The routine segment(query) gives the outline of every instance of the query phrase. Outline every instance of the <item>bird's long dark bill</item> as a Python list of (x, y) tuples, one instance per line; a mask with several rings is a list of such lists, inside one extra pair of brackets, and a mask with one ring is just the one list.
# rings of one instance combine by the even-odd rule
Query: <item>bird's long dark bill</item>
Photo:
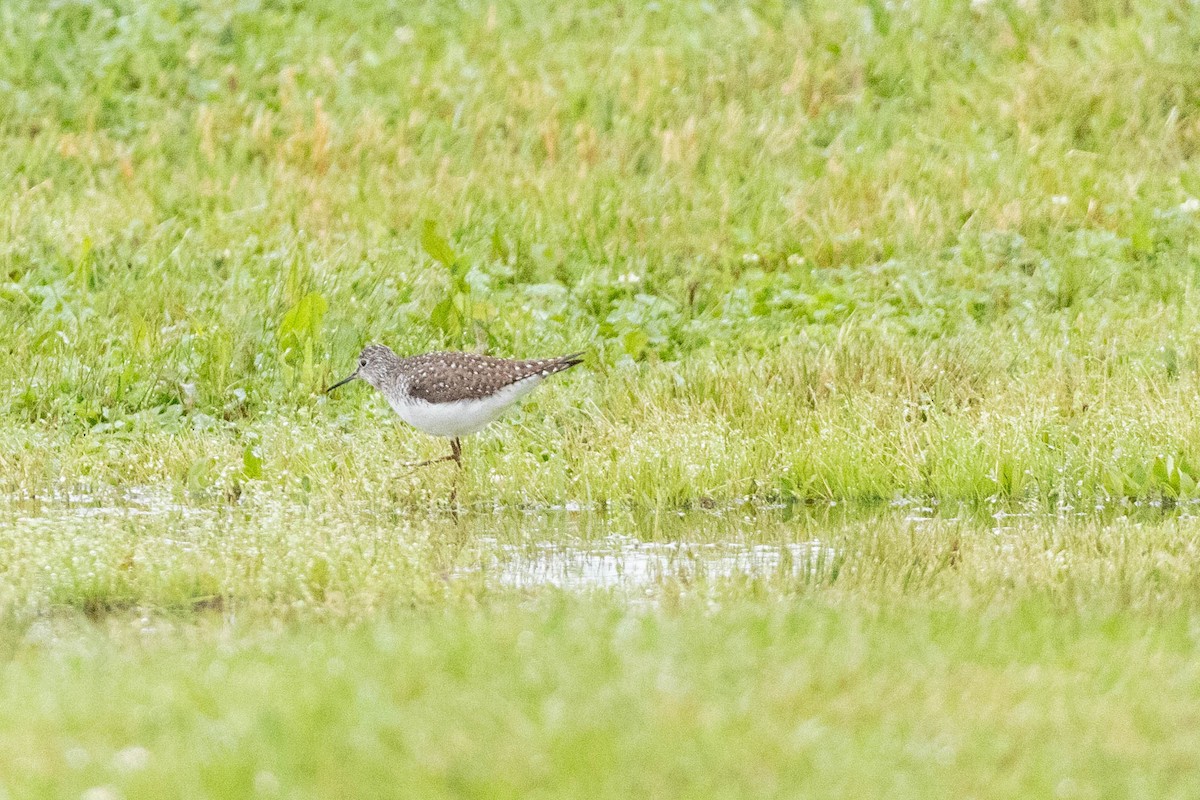
[(327, 388), (324, 393), (328, 393), (350, 382), (358, 377), (357, 371), (349, 376)]

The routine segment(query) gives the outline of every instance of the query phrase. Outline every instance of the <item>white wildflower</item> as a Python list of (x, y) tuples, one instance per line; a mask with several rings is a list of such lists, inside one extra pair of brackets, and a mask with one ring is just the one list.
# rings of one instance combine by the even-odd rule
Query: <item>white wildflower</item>
[(256, 793), (261, 795), (266, 794), (275, 794), (279, 792), (280, 788), (280, 782), (277, 776), (271, 771), (263, 770), (256, 773), (254, 780), (254, 786)]
[(113, 767), (122, 772), (132, 772), (142, 770), (148, 765), (150, 758), (150, 751), (145, 747), (138, 745), (132, 745), (117, 752), (113, 757)]
[(84, 791), (80, 796), (80, 800), (117, 800), (121, 796), (115, 788), (111, 786), (104, 785), (92, 787)]

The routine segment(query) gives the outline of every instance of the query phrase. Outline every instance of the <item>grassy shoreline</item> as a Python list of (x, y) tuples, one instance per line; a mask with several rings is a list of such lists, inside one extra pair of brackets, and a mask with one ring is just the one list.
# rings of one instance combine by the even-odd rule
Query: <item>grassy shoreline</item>
[[(95, 482), (184, 484), (192, 472), (236, 470), (242, 450), (264, 439), (275, 474), (324, 475), (286, 452), (296, 420), (329, 461), (355, 458), (330, 427), (367, 442), (376, 486), (392, 476), (386, 453), (433, 446), (398, 435), (376, 444), (380, 414), (355, 393), (326, 406), (313, 397), (371, 339), (405, 352), (462, 346), (519, 356), (587, 349), (589, 371), (538, 399), (519, 434), (511, 425), (487, 436), (470, 492), (562, 502), (583, 497), (671, 506), (746, 495), (854, 498), (931, 494), (951, 498), (1195, 494), (1200, 437), (1190, 414), (1200, 375), (1195, 299), (1200, 182), (1191, 154), (1200, 135), (1189, 100), (1200, 87), (1174, 60), (1200, 40), (1195, 15), (1150, 2), (1125, 15), (1006, 3), (894, 8), (816, 3), (806, 11), (766, 3), (740, 12), (669, 3), (658, 10), (568, 4), (547, 17), (518, 4), (399, 9), (359, 4), (247, 12), (234, 5), (190, 6), (165, 1), (40, 11), (11, 5), (4, 18), (0, 189), (10, 198), (0, 262), (0, 322), (14, 330), (0, 364), (0, 476), (10, 492)], [(494, 486), (518, 464), (526, 487)]]
[(388, 497), (402, 505), (421, 505), (459, 482), (464, 502), (514, 507), (568, 503), (669, 508), (800, 500), (887, 501), (910, 497), (934, 497), (946, 502), (1035, 502), (1084, 506), (1123, 500), (1186, 500), (1198, 496), (1200, 425), (1191, 410), (1198, 386), (1192, 379), (1171, 381), (1048, 376), (1035, 385), (987, 378), (974, 382), (953, 376), (951, 362), (876, 372), (868, 363), (831, 360), (784, 370), (763, 365), (674, 365), (585, 375), (545, 387), (519, 410), (468, 441), (466, 472), (433, 468), (411, 473), (403, 463), (443, 453), (445, 442), (404, 427), (379, 399), (365, 392), (227, 423), (208, 417), (200, 428), (178, 412), (144, 415), (98, 435), (40, 426), (7, 430), (0, 438), (0, 491), (13, 496), (53, 496), (72, 492), (113, 493), (144, 486), (200, 501), (252, 492), (282, 497)]
[[(620, 3), (288, 1), (14, 0), (0, 5), (0, 685), (0, 797), (786, 797), (1196, 797), (1198, 784), (1200, 457), (1200, 249), (1200, 8), (1172, 2)], [(586, 361), (467, 445), (467, 466), (408, 473), (400, 463), (439, 454), (444, 443), (405, 429), (374, 394), (320, 395), (369, 340), (406, 353), (457, 348), (528, 357), (586, 350)]]

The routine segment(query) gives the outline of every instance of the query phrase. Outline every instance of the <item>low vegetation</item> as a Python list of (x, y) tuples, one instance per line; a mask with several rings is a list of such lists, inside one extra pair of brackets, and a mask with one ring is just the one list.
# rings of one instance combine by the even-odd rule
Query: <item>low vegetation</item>
[(151, 484), (230, 491), (240, 471), (274, 489), (331, 484), (337, 496), (391, 483), (391, 463), (438, 446), (393, 426), (379, 404), (353, 392), (327, 403), (318, 393), (371, 340), (408, 352), (456, 346), (518, 356), (587, 349), (588, 367), (477, 443), (466, 494), (505, 502), (609, 501), (676, 505), (744, 497), (1145, 497), (1194, 494), (1200, 439), (1191, 411), (1198, 373), (1194, 236), (1200, 216), (1200, 175), (1193, 164), (1200, 80), (1189, 65), (1200, 29), (1192, 10), (1169, 3), (1038, 6), (1014, 3), (717, 7), (669, 3), (653, 8), (559, 4), (551, 14), (520, 5), (250, 4), (10, 2), (0, 18), (0, 185), (8, 199), (0, 264), (0, 323), (10, 332), (1, 366), (0, 479), (10, 494)]
[[(1197, 232), (1200, 228), (1200, 11), (1178, 2), (648, 3), (429, 3), (136, 0), (13, 0), (0, 5), (0, 678), (13, 698), (0, 712), (0, 796), (362, 796), (393, 786), (412, 796), (1194, 797), (1198, 792), (1196, 523), (1200, 460)], [(406, 353), (448, 347), (530, 357), (585, 350), (586, 364), (545, 385), (519, 410), (466, 443), (466, 467), (403, 468), (446, 445), (403, 427), (374, 392), (322, 393), (370, 340)]]

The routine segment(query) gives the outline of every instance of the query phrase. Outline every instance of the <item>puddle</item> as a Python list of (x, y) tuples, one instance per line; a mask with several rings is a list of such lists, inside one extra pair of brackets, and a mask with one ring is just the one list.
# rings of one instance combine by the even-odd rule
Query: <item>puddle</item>
[(1084, 510), (1046, 509), (1035, 504), (951, 504), (919, 499), (872, 504), (818, 503), (768, 506), (743, 503), (734, 508), (677, 510), (594, 508), (568, 502), (555, 507), (465, 508), (453, 515), (443, 507), (403, 507), (372, 496), (303, 503), (281, 493), (248, 493), (235, 501), (190, 501), (150, 487), (130, 487), (120, 492), (75, 493), (35, 498), (0, 496), (0, 617), (10, 608), (36, 613), (63, 605), (93, 616), (133, 608), (229, 609), (256, 602), (292, 607), (374, 608), (389, 598), (407, 603), (415, 593), (444, 591), (445, 581), (460, 582), (463, 591), (506, 589), (533, 592), (542, 587), (566, 591), (609, 590), (639, 602), (679, 590), (737, 589), (742, 580), (787, 586), (867, 573), (893, 557), (919, 579), (947, 559), (956, 559), (960, 540), (979, 557), (975, 565), (1003, 562), (1001, 569), (1025, 568), (1015, 560), (1033, 542), (1043, 549), (1062, 532), (1178, 520), (1194, 531), (1195, 506), (1182, 504), (1169, 508), (1111, 506)]
[(179, 502), (168, 493), (145, 486), (134, 486), (115, 494), (97, 494), (82, 492), (72, 492), (46, 497), (7, 496), (3, 498), (4, 504), (17, 512), (19, 520), (31, 521), (50, 518), (128, 517), (146, 516), (153, 517), (169, 516), (188, 517), (206, 516), (213, 512), (209, 509)]
[(519, 588), (532, 588), (549, 585), (564, 589), (648, 589), (666, 580), (689, 581), (735, 577), (791, 576), (810, 573), (833, 561), (835, 550), (816, 541), (782, 544), (762, 544), (695, 542), (646, 542), (623, 536), (610, 536), (597, 543), (568, 545), (541, 542), (532, 548), (499, 544), (483, 566), (460, 570), (460, 574), (478, 572), (502, 585)]

